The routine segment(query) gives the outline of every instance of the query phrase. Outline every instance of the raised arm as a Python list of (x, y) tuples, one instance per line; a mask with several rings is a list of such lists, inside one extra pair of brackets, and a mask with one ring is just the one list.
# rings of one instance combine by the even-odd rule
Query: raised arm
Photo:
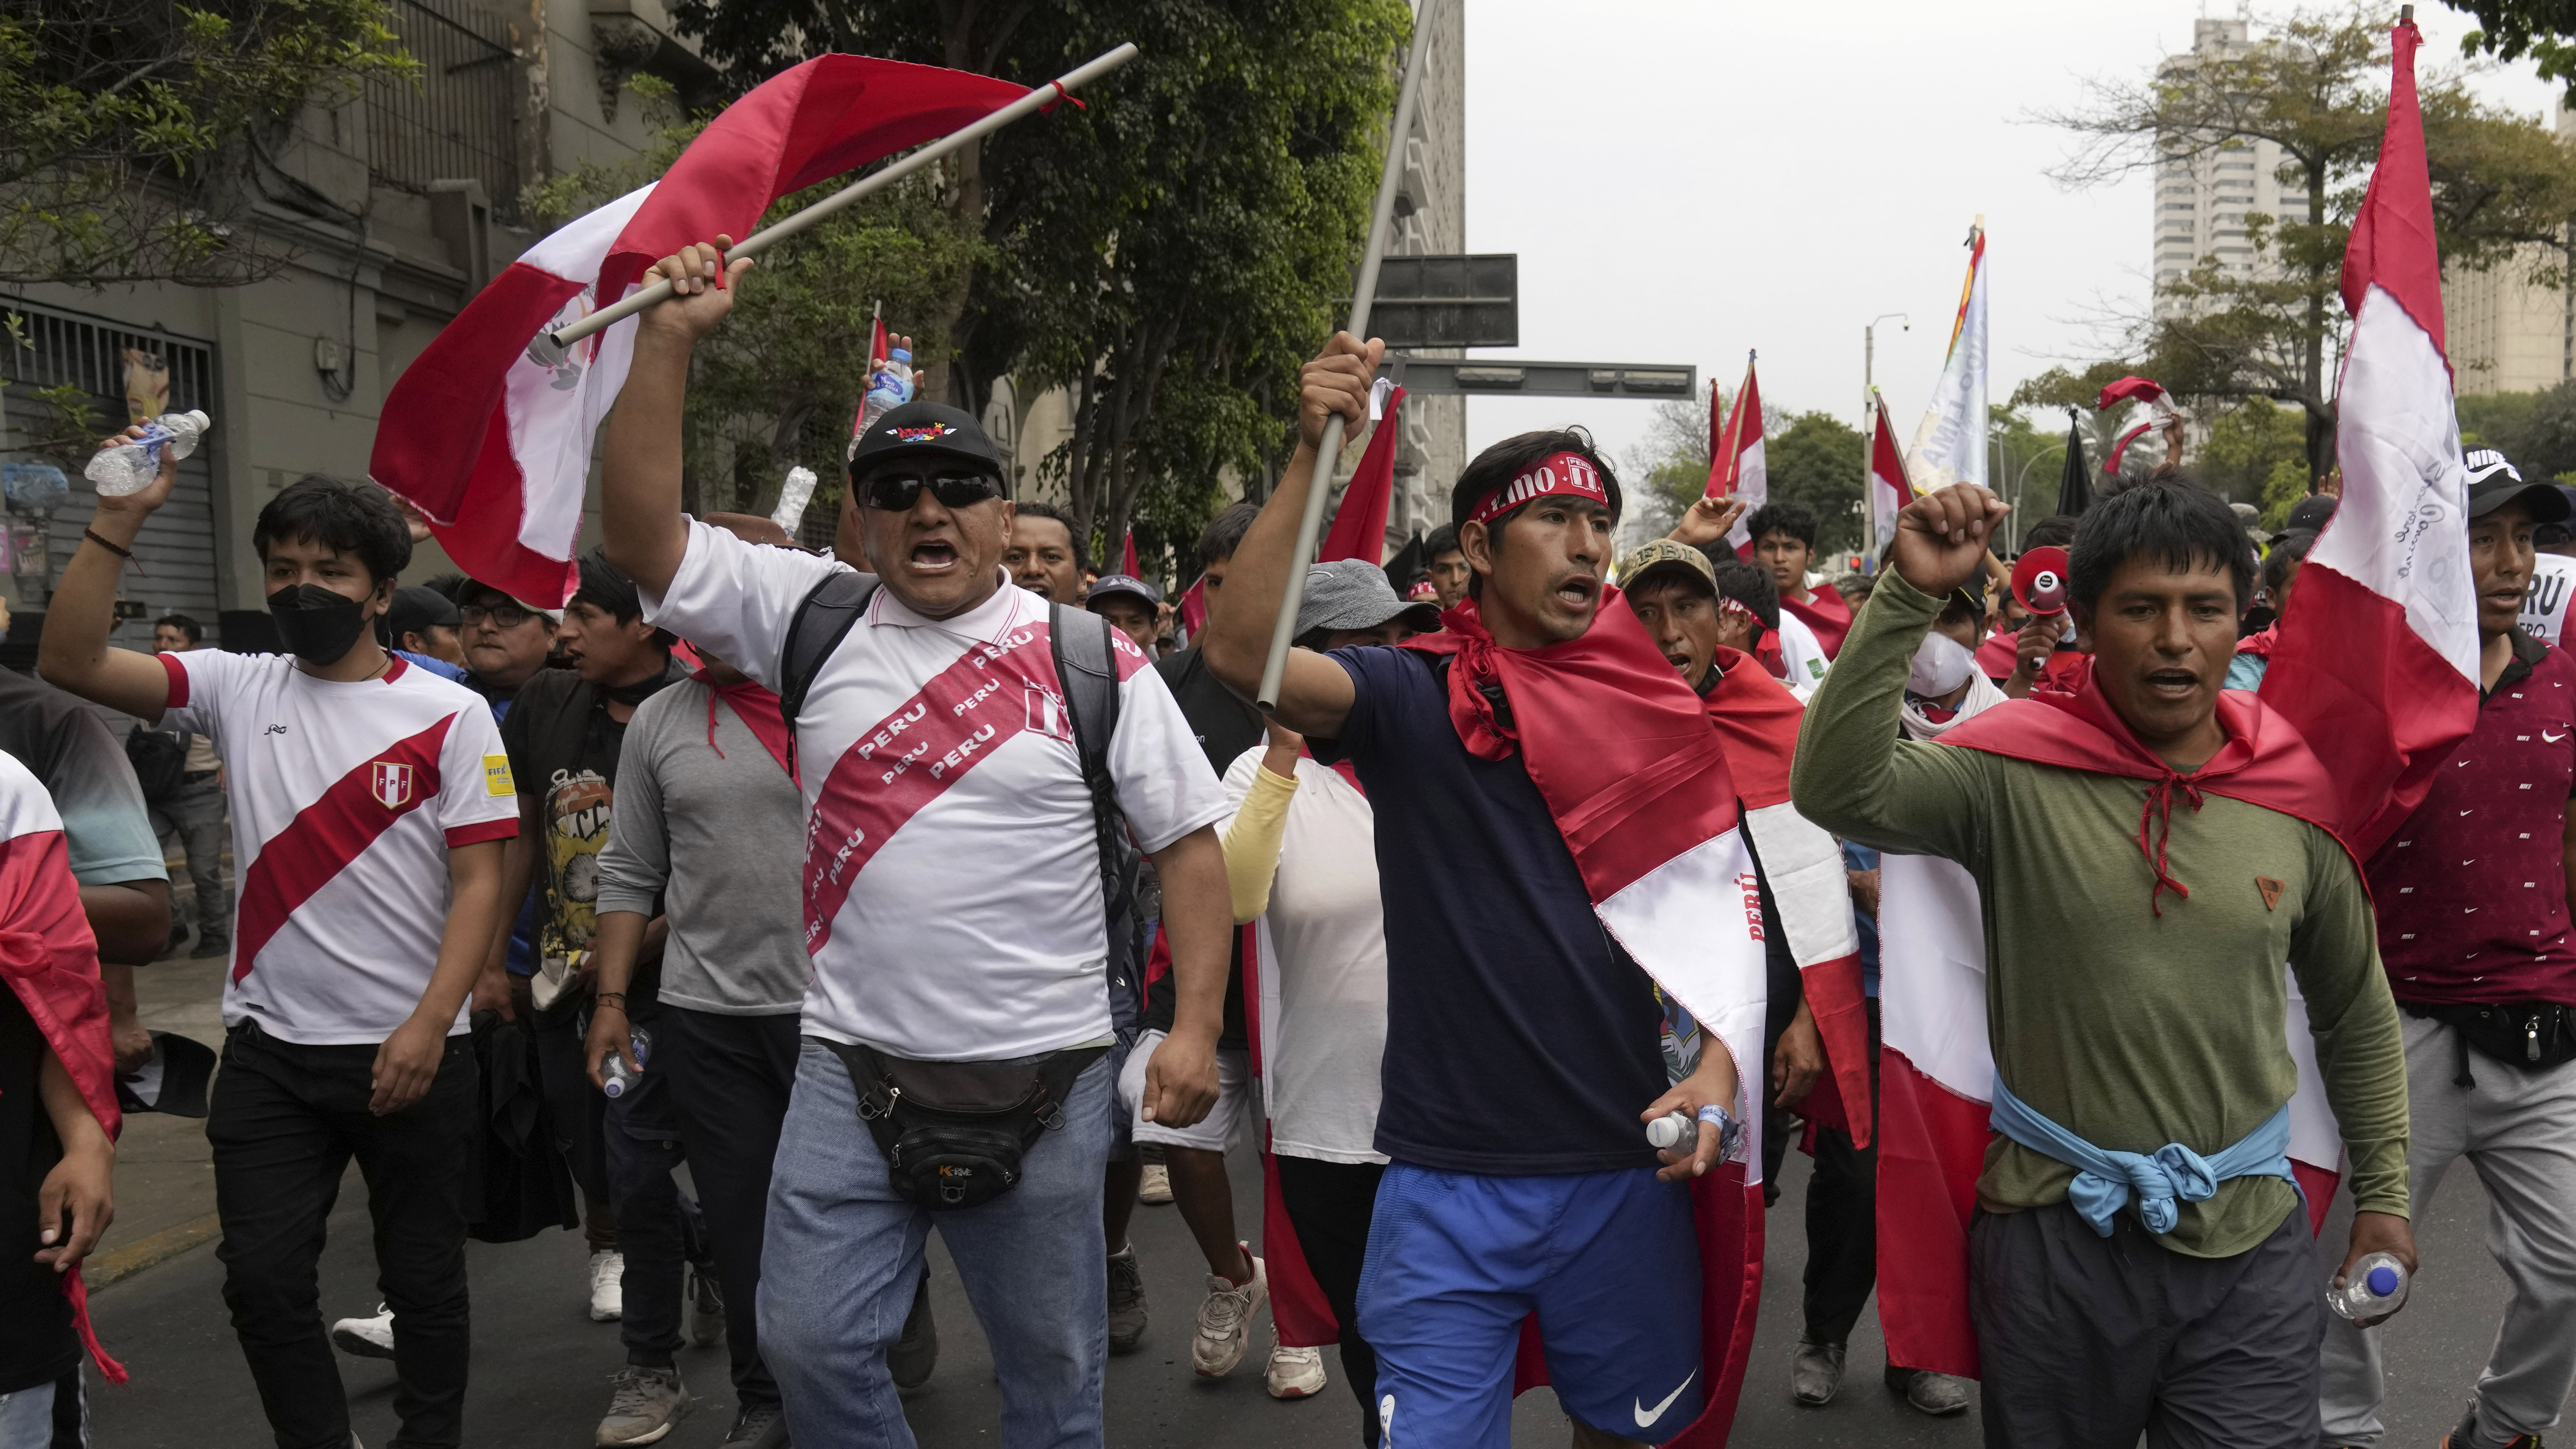
[(1982, 488), (1961, 484), (1918, 500), (1900, 513), (1892, 568), (1857, 617), (1833, 668), (1807, 707), (1793, 765), (1792, 794), (1800, 813), (1825, 829), (1872, 847), (1964, 860), (1976, 836), (1972, 802), (1986, 759), (1972, 751), (1900, 740), (1902, 698), (1912, 656), (1940, 611), (1940, 599), (1977, 573), (1987, 531), (2006, 506)]
[[(39, 646), (38, 673), (49, 682), (91, 701), (155, 724), (160, 720), (169, 699), (169, 675), (156, 655), (109, 646), (120, 577), (145, 518), (168, 500), (176, 478), (177, 460), (165, 449), (158, 476), (142, 490), (125, 496), (99, 495), (94, 515), (53, 592)], [(140, 424), (100, 443), (101, 450), (119, 445), (144, 431)]]
[(607, 557), (628, 573), (646, 594), (658, 596), (667, 588), (685, 553), (687, 535), (681, 509), (683, 417), (689, 362), (695, 345), (730, 313), (734, 287), (754, 265), (752, 258), (724, 260), (733, 239), (719, 234), (713, 243), (692, 245), (658, 263), (640, 279), (646, 285), (666, 277), (674, 283), (674, 296), (639, 315), (630, 370), (610, 419), (602, 452), (602, 532)]
[[(1210, 671), (1246, 699), (1257, 693), (1309, 489), (1316, 484), (1317, 452), (1326, 420), (1338, 411), (1353, 432), (1365, 424), (1368, 395), (1385, 344), (1336, 333), (1321, 355), (1303, 368), (1297, 421), (1298, 445), (1275, 490), (1230, 560), (1221, 605), (1213, 610), (1201, 649)], [(1355, 697), (1349, 675), (1338, 665), (1310, 651), (1291, 651), (1274, 717), (1300, 733), (1338, 739)]]

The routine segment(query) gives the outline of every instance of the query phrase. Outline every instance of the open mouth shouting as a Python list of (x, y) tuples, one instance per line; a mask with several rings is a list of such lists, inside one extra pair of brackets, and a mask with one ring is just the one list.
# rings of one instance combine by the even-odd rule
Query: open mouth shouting
[(1570, 613), (1588, 613), (1593, 609), (1599, 598), (1601, 587), (1599, 579), (1589, 574), (1575, 573), (1558, 580), (1549, 596)]
[(962, 565), (962, 556), (953, 541), (936, 537), (917, 540), (911, 544), (906, 560), (910, 572), (918, 575), (933, 576), (951, 572)]
[(2163, 667), (2149, 671), (2142, 680), (2149, 697), (2172, 701), (2181, 701), (2191, 698), (2203, 688), (2203, 681), (2198, 673), (2181, 667)]

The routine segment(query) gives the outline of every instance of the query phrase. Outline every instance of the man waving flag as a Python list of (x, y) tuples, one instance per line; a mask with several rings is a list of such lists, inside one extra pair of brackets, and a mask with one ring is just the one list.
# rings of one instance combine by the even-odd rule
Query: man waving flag
[(746, 237), (777, 199), (961, 127), (1029, 93), (1009, 82), (944, 69), (838, 54), (805, 61), (762, 84), (717, 116), (658, 181), (606, 204), (543, 239), (500, 274), (428, 347), (388, 394), (370, 463), (371, 478), (420, 510), (451, 557), (474, 577), (540, 607), (561, 605), (576, 587), (575, 553), (594, 440), (625, 380), (636, 326), (623, 321), (563, 349), (545, 334), (626, 295), (652, 261), (715, 234)]
[(1722, 427), (1712, 438), (1712, 468), (1705, 495), (1712, 497), (1742, 497), (1747, 507), (1727, 536), (1727, 542), (1742, 556), (1749, 556), (1752, 539), (1744, 521), (1768, 503), (1762, 412), (1753, 354), (1749, 354), (1746, 376)]

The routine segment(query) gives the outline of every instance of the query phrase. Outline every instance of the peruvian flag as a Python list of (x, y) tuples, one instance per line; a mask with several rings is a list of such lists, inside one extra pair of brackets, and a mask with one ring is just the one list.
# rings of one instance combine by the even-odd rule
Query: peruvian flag
[(2184, 415), (2161, 385), (2143, 377), (2126, 376), (2104, 387), (2097, 400), (2097, 411), (2106, 412), (2120, 402), (2133, 401), (2148, 409), (2148, 416), (2119, 435), (2108, 452), (2103, 471), (2106, 477), (2117, 478), (2126, 452), (2130, 445), (2151, 430), (2179, 426), (2184, 420)]
[(2338, 394), (2337, 449), (2345, 480), (2341, 505), (2307, 558), (2260, 690), (2262, 699), (2297, 723), (2343, 793), (2344, 841), (2366, 860), (2423, 799), (2431, 775), (2475, 727), (2479, 698), (2477, 614), (2467, 547), (2466, 476), (2443, 337), (2440, 271), (2413, 63), (2421, 34), (2403, 19), (2392, 31), (2392, 93), (2379, 161), (2350, 235), (2340, 286), (2353, 325)]
[[(1763, 422), (1753, 355), (1749, 353), (1746, 375), (1723, 426), (1712, 438), (1712, 468), (1705, 495), (1712, 497), (1743, 497), (1747, 502), (1747, 514), (1732, 527), (1726, 540), (1742, 556), (1750, 556), (1752, 541), (1746, 521), (1767, 503), (1767, 474), (1764, 455)], [(1712, 419), (1715, 414), (1713, 390)]]
[(1932, 400), (1912, 440), (1907, 474), (1926, 493), (1961, 481), (1984, 485), (1988, 482), (1988, 376), (1986, 236), (1980, 219), (1969, 235), (1970, 265), (1944, 367)]
[(838, 54), (811, 59), (770, 79), (719, 114), (658, 181), (602, 206), (540, 241), (502, 273), (434, 339), (387, 396), (370, 464), (373, 479), (420, 510), (451, 557), (472, 576), (542, 608), (562, 605), (578, 583), (574, 557), (594, 439), (616, 400), (630, 363), (636, 319), (630, 318), (563, 349), (545, 335), (628, 293), (649, 265), (689, 243), (750, 235), (777, 199), (965, 126), (1028, 93), (1005, 81), (944, 69)]
[(1871, 412), (1873, 420), (1869, 488), (1869, 506), (1874, 523), (1874, 538), (1882, 548), (1894, 538), (1897, 514), (1917, 496), (1906, 473), (1903, 455), (1895, 441), (1884, 401), (1873, 388)]
[(1139, 557), (1132, 527), (1123, 533), (1122, 554), (1120, 572), (1132, 578), (1141, 578)]
[(1373, 389), (1371, 411), (1374, 424), (1371, 436), (1340, 502), (1330, 530), (1318, 552), (1318, 560), (1361, 559), (1382, 567), (1385, 529), (1392, 495), (1399, 433), (1398, 412), (1407, 392), (1387, 379), (1380, 379)]
[(1194, 639), (1205, 627), (1208, 614), (1205, 591), (1205, 580), (1203, 576), (1182, 592), (1178, 607), (1180, 633), (1184, 643)]

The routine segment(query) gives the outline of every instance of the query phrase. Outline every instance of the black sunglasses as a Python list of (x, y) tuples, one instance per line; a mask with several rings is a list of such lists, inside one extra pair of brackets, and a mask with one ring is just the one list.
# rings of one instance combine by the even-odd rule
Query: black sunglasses
[(861, 499), (870, 508), (901, 513), (912, 509), (926, 486), (942, 506), (952, 509), (966, 508), (1004, 496), (1000, 481), (993, 477), (960, 472), (942, 472), (928, 477), (899, 473), (877, 474), (862, 485)]
[(514, 628), (537, 616), (513, 602), (487, 608), (481, 605), (465, 605), (459, 607), (459, 620), (464, 627), (480, 626), (487, 618), (503, 629)]

